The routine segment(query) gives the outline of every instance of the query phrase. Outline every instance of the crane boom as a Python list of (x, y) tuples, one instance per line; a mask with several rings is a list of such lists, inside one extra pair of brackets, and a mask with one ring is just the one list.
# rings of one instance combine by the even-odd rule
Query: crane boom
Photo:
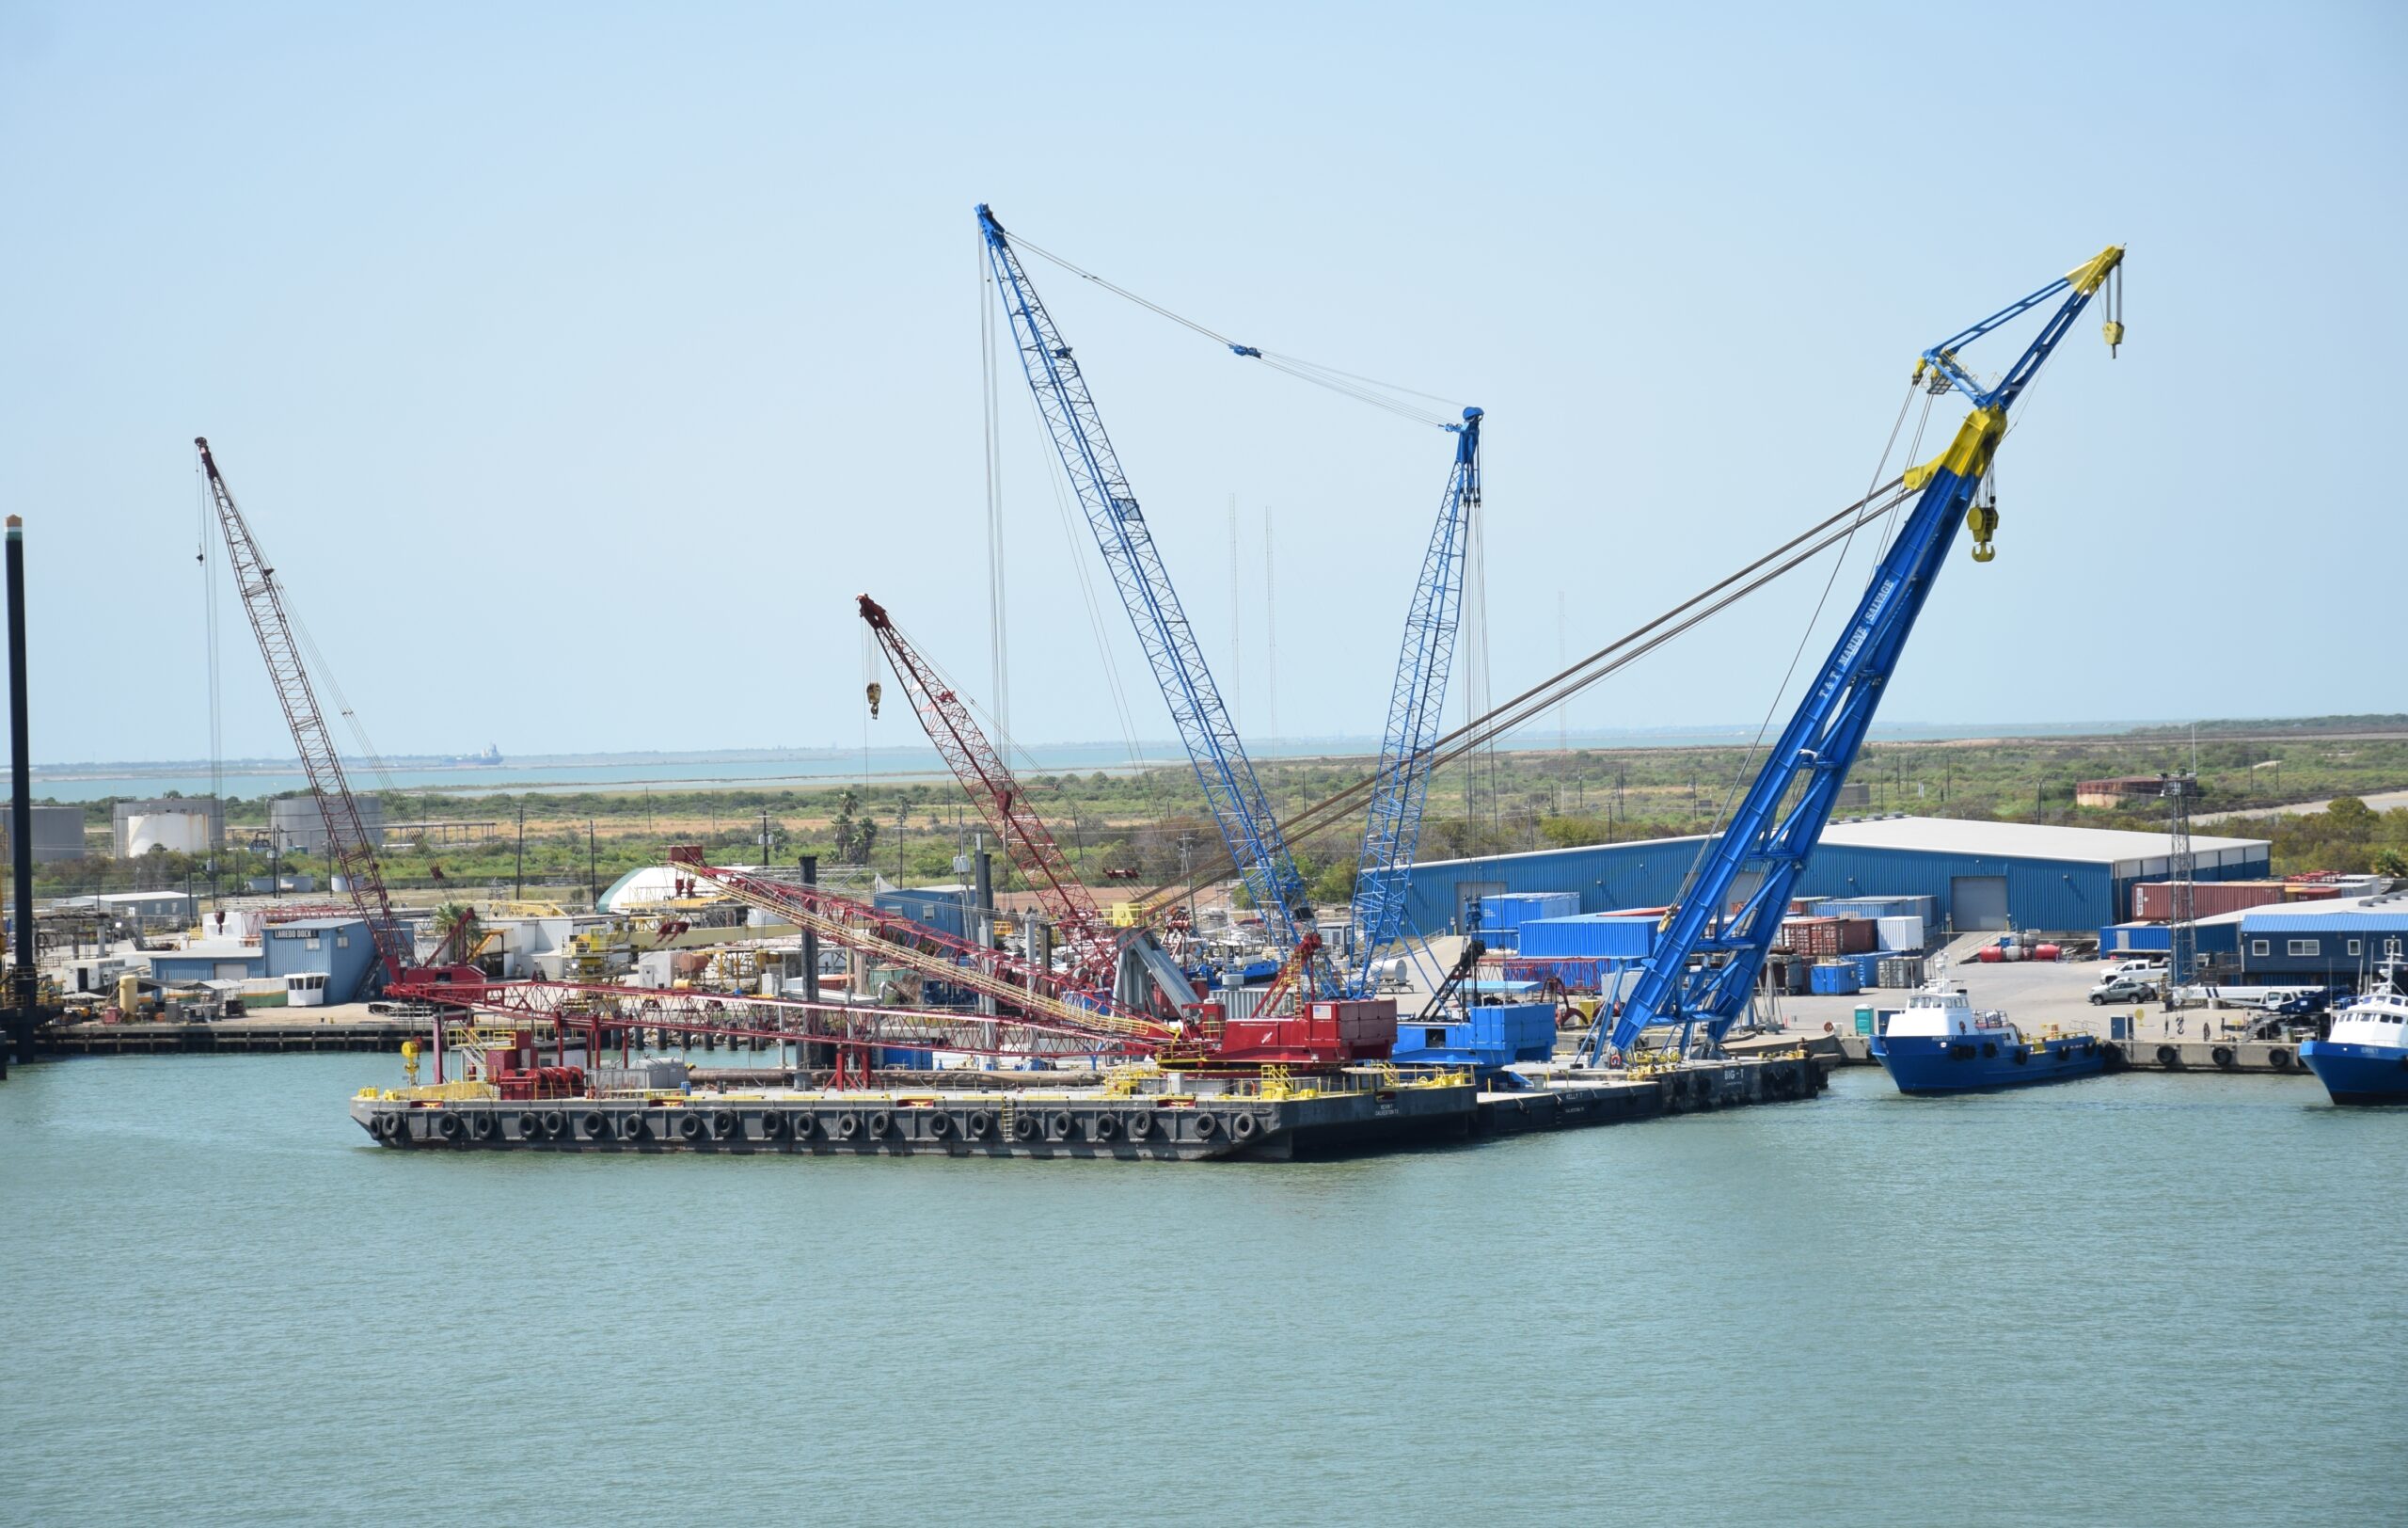
[[(1980, 494), (2013, 405), (2090, 299), (2118, 268), (2124, 249), (2112, 246), (2083, 265), (1924, 353), (1913, 375), (1932, 391), (1961, 390), (1973, 406), (1947, 450), (1906, 474), (1906, 487), (1921, 491), (1893, 544), (1876, 566), (1855, 611), (1728, 825), (1674, 907), (1609, 1037), (1612, 1047), (1625, 1053), (1650, 1024), (1703, 1025), (1717, 1042), (1744, 1011), (1796, 883), (1815, 846), (1961, 519), (1975, 536), (1974, 559), (1988, 562), (1998, 513)], [(1957, 361), (1960, 347), (2060, 294), (2065, 298), (1997, 385), (1984, 387)], [(1593, 1064), (1608, 1039), (1602, 1023), (1583, 1049)], [(2120, 343), (2123, 329), (2110, 302), (2109, 344)]]
[(1461, 424), (1449, 426), (1457, 436), (1456, 457), (1408, 613), (1354, 883), (1353, 912), (1357, 944), (1348, 975), (1350, 991), (1369, 992), (1373, 956), (1401, 933), (1412, 863), (1417, 852), (1461, 610), (1467, 527), (1481, 501), (1479, 447), (1482, 410), (1467, 406)]
[(413, 939), (393, 915), (375, 850), (344, 773), (333, 738), (316, 698), (275, 576), (220, 472), (205, 437), (194, 440), (228, 550), (231, 570), (302, 763), (326, 835), (328, 859), (333, 871), (343, 876), (357, 912), (368, 923), (388, 989), (400, 985), (404, 970), (414, 965)]
[[(975, 210), (993, 276), (1007, 312), (1026, 379), (1175, 722), (1215, 821), (1252, 900), (1283, 950), (1292, 951), (1314, 924), (1308, 891), (1220, 695), (1138, 504), (1117, 458), (1081, 370), (1036, 291), (1010, 241), (986, 203)], [(1314, 996), (1333, 995), (1338, 984), (1326, 960), (1316, 954), (1305, 986)]]
[(699, 880), (740, 902), (773, 913), (829, 940), (981, 995), (1056, 1025), (1120, 1041), (1164, 1044), (1180, 1037), (1180, 1027), (1128, 1010), (1095, 995), (1064, 992), (1057, 978), (1002, 952), (953, 938), (904, 917), (819, 888), (705, 863), (698, 846), (673, 846), (669, 852), (670, 863), (689, 868)]
[(1108, 988), (1112, 980), (1116, 941), (1102, 914), (999, 752), (977, 724), (967, 705), (895, 627), (887, 611), (867, 594), (857, 596), (860, 613), (884, 652), (894, 672), (910, 694), (924, 729), (1062, 935), (1074, 970), (1088, 985)]

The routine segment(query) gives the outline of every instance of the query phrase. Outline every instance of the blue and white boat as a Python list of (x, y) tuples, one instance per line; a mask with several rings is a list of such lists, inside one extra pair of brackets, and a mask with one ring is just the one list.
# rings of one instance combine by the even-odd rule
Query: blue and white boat
[(2374, 993), (2351, 1004), (2334, 1018), (2326, 1038), (2302, 1043), (2299, 1057), (2326, 1087), (2335, 1105), (2354, 1106), (2408, 1104), (2408, 997), (2398, 989), (2396, 981), (2392, 990)]
[(2087, 1033), (2028, 1039), (2001, 1012), (1973, 1011), (1963, 990), (1935, 982), (1910, 995), (1908, 1008), (1891, 1017), (1872, 1040), (1871, 1048), (1901, 1091), (1912, 1095), (1950, 1094), (2048, 1084), (2100, 1074), (2108, 1063), (2106, 1047)]

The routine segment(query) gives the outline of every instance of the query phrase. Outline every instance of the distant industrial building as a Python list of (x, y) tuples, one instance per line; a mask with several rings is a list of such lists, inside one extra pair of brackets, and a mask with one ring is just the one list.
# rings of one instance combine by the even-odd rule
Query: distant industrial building
[[(82, 859), (87, 853), (84, 809), (77, 805), (33, 805), (31, 828), (32, 854), (36, 863), (52, 863)], [(0, 843), (8, 843), (8, 815), (0, 811)]]
[(2077, 781), (2074, 791), (2075, 805), (2082, 807), (2109, 808), (2162, 800), (2166, 777), (2158, 775), (2141, 775)]
[[(1833, 822), (1798, 882), (1796, 896), (1933, 896), (1941, 931), (2017, 930), (2061, 931), (2096, 930), (2117, 920), (2137, 883), (2171, 877), (2168, 837), (2137, 832), (1911, 817)], [(1462, 931), (1476, 899), (1506, 893), (1566, 892), (1577, 895), (1582, 914), (1659, 906), (1674, 901), (1707, 836), (1689, 836), (1420, 864), (1413, 867), (1406, 916), (1424, 934)], [(2268, 841), (2195, 836), (2193, 841), (2199, 881), (2262, 878), (2269, 872)]]
[(92, 910), (103, 914), (109, 921), (134, 931), (190, 927), (197, 915), (195, 896), (182, 890), (105, 893), (62, 899), (50, 905), (61, 910)]
[[(282, 853), (324, 854), (326, 851), (326, 832), (315, 796), (310, 795), (276, 798), (270, 802), (269, 831), (272, 847)], [(363, 829), (371, 845), (381, 847), (384, 842), (384, 816), (381, 799), (372, 794), (357, 795), (356, 804)]]
[(112, 817), (112, 846), (115, 856), (121, 859), (144, 857), (155, 847), (170, 852), (205, 853), (221, 839), (223, 823), (221, 803), (211, 797), (173, 797), (144, 801), (120, 801), (114, 805)]

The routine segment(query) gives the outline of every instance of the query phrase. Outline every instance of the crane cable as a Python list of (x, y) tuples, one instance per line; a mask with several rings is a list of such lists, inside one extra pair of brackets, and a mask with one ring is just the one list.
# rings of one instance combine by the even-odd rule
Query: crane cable
[[(1014, 234), (1013, 247), (1037, 255), (1066, 272), (1092, 283), (1191, 331), (1241, 357), (1258, 359), (1272, 369), (1424, 425), (1447, 429), (1460, 420), (1460, 407), (1444, 397), (1237, 342), (1228, 336), (1103, 278)], [(1422, 399), (1441, 406), (1442, 412), (1408, 403), (1407, 398)]]
[[(1437, 740), (1429, 763), (1433, 771), (1526, 723), (1782, 577), (1898, 506), (1909, 496), (1902, 478), (1894, 478), (1866, 497), (1830, 516), (1749, 564)], [(1331, 826), (1358, 809), (1381, 777), (1376, 772), (1319, 803), (1305, 807), (1278, 825), (1283, 835), (1294, 841)], [(1234, 872), (1234, 864), (1226, 853), (1197, 869), (1196, 883), (1214, 883)], [(1184, 888), (1189, 877), (1157, 886), (1141, 900), (1149, 906)]]
[[(1854, 532), (1851, 526), (1814, 609), (1802, 629), (1785, 672), (1769, 701), (1757, 731), (1734, 772), (1724, 800), (1711, 822), (1673, 899), (1676, 904), (1687, 899), (1730, 817), (1745, 783), (1752, 778), (1766, 736), (1780, 708), (1851, 549)], [(1870, 479), (1877, 484), (1887, 466), (1919, 387), (1910, 379), (1897, 415)], [(1908, 451), (1907, 460), (1915, 461), (1935, 398), (1926, 391), (1924, 410)], [(1896, 523), (1895, 503), (1885, 517), (1876, 561), (1886, 552)]]

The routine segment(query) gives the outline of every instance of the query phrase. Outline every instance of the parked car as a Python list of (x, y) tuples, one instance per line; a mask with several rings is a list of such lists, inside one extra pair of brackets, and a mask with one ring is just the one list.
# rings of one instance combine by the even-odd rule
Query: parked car
[(2089, 1001), (2094, 1005), (2115, 1004), (2154, 1001), (2162, 994), (2162, 972), (2153, 977), (2133, 973), (2111, 976), (2094, 986), (2089, 995)]

